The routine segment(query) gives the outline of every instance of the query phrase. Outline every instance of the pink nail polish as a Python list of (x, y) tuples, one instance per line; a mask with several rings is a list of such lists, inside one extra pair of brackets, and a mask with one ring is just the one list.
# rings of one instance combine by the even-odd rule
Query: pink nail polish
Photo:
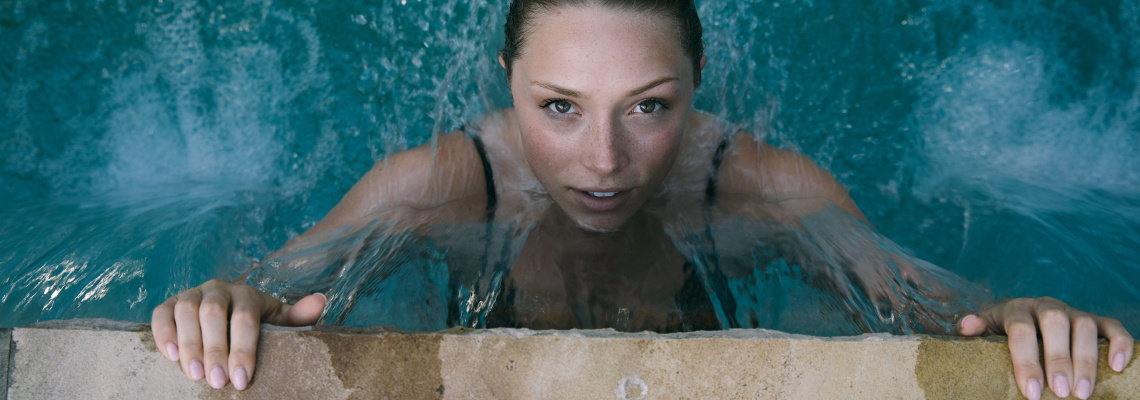
[(216, 389), (220, 389), (224, 387), (226, 382), (226, 378), (225, 373), (220, 366), (215, 366), (210, 370), (210, 375), (208, 381), (210, 386)]
[(179, 361), (179, 355), (177, 347), (174, 343), (167, 343), (166, 347), (168, 359), (172, 361)]
[(1030, 400), (1040, 400), (1042, 387), (1040, 382), (1035, 379), (1030, 379), (1027, 384), (1026, 397)]
[(1091, 395), (1092, 390), (1091, 388), (1091, 384), (1088, 378), (1082, 378), (1077, 385), (1076, 396), (1083, 400), (1089, 398)]
[(197, 360), (193, 360), (190, 364), (190, 376), (192, 380), (196, 381), (200, 380), (204, 378), (204, 368), (201, 362)]
[(964, 333), (966, 328), (970, 324), (970, 320), (974, 318), (977, 318), (972, 315), (967, 315), (961, 319), (959, 326), (960, 331)]
[(1125, 362), (1123, 353), (1117, 352), (1113, 359), (1112, 369), (1117, 372), (1122, 372), (1125, 366)]
[(1056, 396), (1063, 398), (1070, 396), (1070, 389), (1069, 382), (1067, 378), (1064, 374), (1055, 374), (1051, 382), (1053, 390)]
[(238, 390), (242, 390), (246, 389), (248, 382), (248, 373), (244, 367), (237, 367), (233, 372), (231, 378), (234, 388)]

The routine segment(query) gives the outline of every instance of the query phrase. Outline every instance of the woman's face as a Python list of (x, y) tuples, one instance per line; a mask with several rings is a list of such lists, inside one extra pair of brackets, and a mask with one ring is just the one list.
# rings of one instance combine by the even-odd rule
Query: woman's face
[(658, 189), (669, 172), (678, 153), (694, 91), (692, 65), (678, 42), (674, 20), (652, 14), (612, 10), (596, 6), (557, 8), (540, 12), (528, 27), (528, 36), (514, 65), (510, 85), (522, 134), (523, 149), (531, 170), (559, 206), (584, 230), (610, 232), (620, 229)]

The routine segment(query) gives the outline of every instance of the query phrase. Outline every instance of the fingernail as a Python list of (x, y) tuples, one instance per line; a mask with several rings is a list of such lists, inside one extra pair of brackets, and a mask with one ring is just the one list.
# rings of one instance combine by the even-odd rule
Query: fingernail
[(1124, 368), (1125, 364), (1124, 355), (1123, 353), (1116, 353), (1113, 359), (1112, 369), (1117, 372), (1122, 372)]
[(200, 380), (204, 378), (204, 368), (201, 362), (197, 360), (195, 360), (190, 363), (190, 376), (192, 380), (196, 381)]
[(1054, 392), (1058, 397), (1063, 398), (1070, 396), (1070, 387), (1067, 378), (1064, 374), (1056, 374), (1053, 378), (1052, 383), (1052, 387)]
[(1082, 378), (1078, 383), (1076, 393), (1077, 397), (1083, 400), (1088, 398), (1091, 394), (1091, 384), (1088, 378)]
[(1030, 379), (1027, 385), (1026, 396), (1029, 400), (1040, 400), (1041, 392), (1041, 385), (1039, 381), (1035, 379)]
[(244, 367), (237, 367), (232, 374), (232, 381), (234, 388), (238, 390), (243, 390), (247, 388), (248, 378), (246, 370)]
[(972, 315), (968, 315), (964, 317), (959, 321), (958, 328), (960, 332), (964, 332), (965, 328), (967, 325), (969, 320), (975, 317)]
[(179, 355), (177, 347), (173, 342), (167, 344), (166, 348), (167, 352), (167, 356), (169, 360), (174, 361), (179, 361)]
[(220, 389), (224, 387), (226, 382), (226, 378), (225, 373), (220, 366), (214, 366), (211, 370), (210, 375), (208, 381), (210, 386), (216, 389)]

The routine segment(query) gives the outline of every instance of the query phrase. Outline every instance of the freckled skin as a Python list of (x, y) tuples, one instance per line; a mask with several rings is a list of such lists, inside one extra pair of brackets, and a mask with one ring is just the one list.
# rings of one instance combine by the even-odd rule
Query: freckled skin
[[(529, 171), (555, 203), (538, 221), (506, 282), (513, 301), (499, 323), (537, 329), (558, 329), (612, 327), (623, 330), (677, 331), (683, 328), (717, 329), (717, 323), (711, 306), (683, 316), (675, 298), (693, 272), (665, 235), (660, 217), (642, 212), (644, 204), (662, 195), (662, 186), (674, 167), (685, 138), (694, 89), (692, 65), (675, 40), (674, 24), (657, 16), (583, 7), (565, 8), (539, 15), (520, 57), (516, 58), (510, 83), (515, 106), (511, 115), (517, 128), (502, 132), (509, 142), (518, 142)], [(591, 211), (576, 201), (574, 191), (604, 188), (631, 192), (619, 208), (602, 212)], [(708, 153), (696, 157), (707, 161)]]
[[(533, 174), (560, 208), (584, 229), (595, 231), (616, 231), (657, 192), (677, 157), (685, 129), (694, 90), (691, 65), (676, 42), (673, 24), (651, 15), (611, 11), (595, 7), (561, 9), (537, 16), (534, 30), (514, 64), (511, 86), (524, 156)], [(571, 190), (589, 188), (615, 188), (632, 191), (629, 200), (616, 210), (602, 213), (590, 212), (575, 202)], [(574, 113), (561, 114), (552, 106), (541, 108), (549, 99), (562, 99), (573, 106)], [(667, 107), (658, 107), (651, 113), (641, 113), (641, 103), (651, 98), (668, 102)], [(673, 79), (633, 95), (629, 92), (662, 79)], [(551, 90), (550, 86), (572, 90), (580, 95), (571, 96)]]

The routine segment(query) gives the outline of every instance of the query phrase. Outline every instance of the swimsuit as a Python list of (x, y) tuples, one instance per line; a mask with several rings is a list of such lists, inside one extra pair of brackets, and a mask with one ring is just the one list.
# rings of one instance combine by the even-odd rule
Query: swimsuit
[(497, 205), (497, 192), (495, 188), (494, 183), (492, 167), (487, 157), (485, 147), (481, 139), (477, 128), (467, 128), (466, 125), (460, 129), (468, 137), (472, 140), (482, 164), (486, 186), (487, 203), (486, 208), (487, 215), (486, 218), (488, 222), (493, 220), (495, 209)]
[[(675, 296), (676, 311), (665, 317), (668, 322), (663, 326), (646, 326), (635, 328), (655, 330), (660, 333), (701, 330), (718, 330), (722, 327), (717, 317), (717, 313), (705, 286), (690, 261), (686, 261), (682, 267), (682, 273), (685, 277), (683, 286)], [(523, 328), (514, 310), (516, 289), (504, 277), (503, 288), (499, 291), (494, 305), (487, 313), (483, 322), (486, 328), (501, 327)], [(488, 234), (492, 234), (490, 226), (493, 221), (497, 204), (497, 192), (495, 187), (493, 170), (478, 128), (466, 126), (459, 128), (473, 143), (482, 165), (486, 184), (487, 205), (486, 210), (486, 220), (488, 224)], [(712, 158), (710, 175), (705, 188), (705, 205), (710, 207), (715, 200), (717, 176), (731, 136), (727, 133), (722, 135)], [(456, 310), (452, 308), (449, 323), (454, 326), (458, 321), (455, 317)], [(484, 260), (489, 262), (488, 254), (484, 254)], [(712, 232), (708, 232), (710, 240)]]

